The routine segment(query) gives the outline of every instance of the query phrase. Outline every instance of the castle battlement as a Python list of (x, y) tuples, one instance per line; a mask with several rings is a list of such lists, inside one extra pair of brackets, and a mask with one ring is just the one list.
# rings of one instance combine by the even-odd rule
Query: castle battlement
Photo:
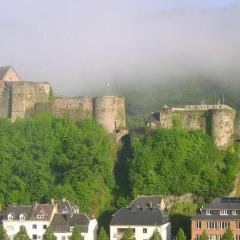
[(182, 128), (200, 130), (200, 129), (204, 131), (210, 135), (213, 139), (216, 146), (220, 148), (225, 148), (229, 146), (232, 142), (235, 129), (234, 130), (235, 120), (235, 110), (229, 106), (224, 104), (214, 104), (210, 105), (203, 104), (199, 105), (187, 105), (184, 107), (179, 108), (177, 107), (164, 106), (160, 112), (154, 113), (152, 115), (147, 122), (147, 126), (149, 129), (153, 129), (157, 127), (172, 128), (177, 121), (181, 126)]
[(63, 117), (67, 116), (72, 122), (77, 122), (86, 117), (91, 117), (104, 126), (105, 129), (110, 133), (119, 132), (125, 129), (125, 101), (123, 97), (119, 96), (80, 97), (51, 97), (51, 85), (47, 82), (38, 82), (22, 81), (19, 76), (13, 68), (9, 66), (10, 67), (0, 67), (0, 118), (8, 118), (14, 121), (18, 118), (23, 118), (32, 115), (35, 111), (44, 110), (55, 115), (56, 116)]

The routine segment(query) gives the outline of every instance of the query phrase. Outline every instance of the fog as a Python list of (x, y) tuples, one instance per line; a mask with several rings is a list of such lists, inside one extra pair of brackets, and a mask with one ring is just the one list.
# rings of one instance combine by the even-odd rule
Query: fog
[(118, 1), (96, 0), (82, 1), (44, 0), (40, 1), (20, 0), (0, 0), (0, 27), (1, 31), (0, 44), (0, 65), (13, 65), (23, 78), (32, 81), (49, 81), (53, 86), (57, 94), (72, 95), (89, 95), (105, 89), (108, 81), (112, 86), (125, 86), (130, 83), (137, 85), (141, 83), (165, 82), (172, 78), (177, 80), (186, 77), (202, 76), (227, 81), (231, 78), (240, 77), (240, 6), (238, 1), (233, 1), (229, 4), (225, 4), (222, 0), (220, 5), (211, 4), (201, 5), (200, 1), (162, 1), (124, 0)]

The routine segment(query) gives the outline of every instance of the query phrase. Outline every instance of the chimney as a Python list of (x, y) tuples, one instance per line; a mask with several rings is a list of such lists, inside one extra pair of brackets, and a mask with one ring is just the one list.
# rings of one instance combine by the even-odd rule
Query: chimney
[(149, 205), (151, 209), (153, 206), (153, 205), (151, 201), (150, 201)]
[(54, 199), (51, 199), (51, 205), (54, 205)]

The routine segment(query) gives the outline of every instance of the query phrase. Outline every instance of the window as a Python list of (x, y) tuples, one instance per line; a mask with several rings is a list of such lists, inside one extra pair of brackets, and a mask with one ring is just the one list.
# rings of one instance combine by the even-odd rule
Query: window
[(209, 235), (209, 240), (217, 240), (217, 235)]
[(220, 222), (220, 227), (219, 225), (220, 229), (228, 229), (226, 228), (230, 227), (230, 223), (228, 222)]
[(147, 233), (147, 228), (143, 228), (143, 233)]
[(70, 232), (72, 232), (74, 228), (72, 225), (70, 228)]
[(32, 227), (32, 229), (37, 229), (37, 225), (35, 224), (33, 224)]
[(211, 210), (206, 210), (206, 215), (211, 215)]
[(8, 216), (8, 220), (13, 220), (13, 218), (12, 214), (8, 214), (7, 218)]
[(237, 211), (236, 210), (232, 210), (232, 215), (237, 215)]
[(47, 225), (43, 225), (43, 229), (47, 229)]
[(228, 211), (226, 210), (220, 210), (220, 215), (228, 215)]
[(44, 217), (44, 215), (37, 215), (36, 217), (39, 219), (43, 219)]
[(41, 236), (39, 234), (37, 238), (40, 239), (41, 239)]
[(217, 229), (217, 222), (207, 222), (207, 229)]
[(196, 236), (195, 240), (200, 240), (200, 236), (202, 235), (196, 235)]
[(240, 222), (236, 222), (236, 229), (240, 229)]
[(197, 221), (195, 225), (196, 229), (201, 229), (201, 222)]
[(35, 240), (37, 239), (37, 235), (35, 233), (33, 236), (32, 234), (32, 239)]
[(22, 214), (20, 214), (19, 217), (20, 220), (25, 220), (25, 216)]
[(236, 240), (240, 240), (240, 235), (236, 235), (236, 239), (235, 237)]

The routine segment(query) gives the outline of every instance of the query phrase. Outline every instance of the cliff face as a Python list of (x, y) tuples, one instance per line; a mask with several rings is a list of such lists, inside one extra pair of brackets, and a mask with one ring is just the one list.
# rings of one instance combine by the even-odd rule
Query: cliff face
[(231, 144), (233, 140), (233, 136), (235, 132), (234, 128), (235, 118), (235, 110), (228, 106), (219, 104), (220, 105), (190, 105), (183, 108), (173, 108), (165, 106), (158, 114), (154, 113), (158, 117), (151, 121), (151, 120), (146, 123), (149, 128), (154, 128), (158, 126), (169, 128), (173, 127), (175, 125), (188, 129), (200, 129), (211, 135), (216, 146), (220, 148), (227, 148)]

